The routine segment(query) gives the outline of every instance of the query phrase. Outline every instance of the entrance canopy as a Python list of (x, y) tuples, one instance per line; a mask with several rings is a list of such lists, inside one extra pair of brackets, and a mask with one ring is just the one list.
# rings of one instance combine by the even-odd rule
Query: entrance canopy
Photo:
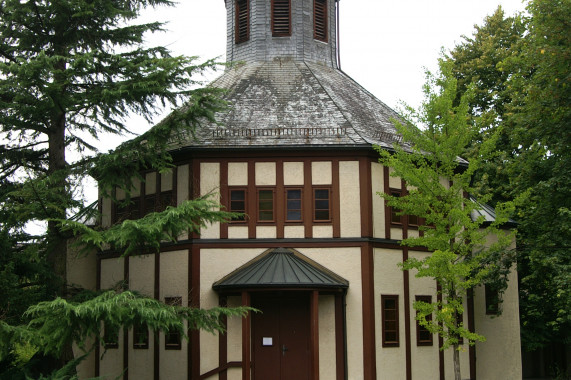
[(290, 248), (277, 248), (268, 250), (244, 265), (213, 284), (213, 289), (219, 292), (224, 292), (251, 289), (279, 289), (290, 288), (342, 290), (348, 288), (349, 282), (341, 277), (295, 250)]

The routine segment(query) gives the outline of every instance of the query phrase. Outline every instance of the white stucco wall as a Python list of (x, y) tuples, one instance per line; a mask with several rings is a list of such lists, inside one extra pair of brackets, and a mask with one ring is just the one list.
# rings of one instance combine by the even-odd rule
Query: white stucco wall
[(276, 186), (276, 162), (255, 162), (255, 182), (256, 186)]
[(316, 161), (311, 163), (312, 175), (312, 185), (332, 185), (332, 161)]
[(385, 238), (385, 216), (384, 199), (379, 196), (378, 193), (384, 193), (384, 180), (383, 167), (380, 163), (372, 162), (371, 165), (372, 200), (373, 236), (377, 238)]
[(360, 198), (359, 165), (359, 161), (340, 161), (339, 166), (340, 206), (340, 221), (341, 237), (361, 237), (361, 221)]
[(248, 162), (228, 162), (228, 186), (248, 186)]
[(302, 186), (304, 183), (304, 162), (283, 162), (284, 182), (284, 186)]
[[(220, 203), (220, 163), (200, 162), (200, 194), (205, 195), (210, 193), (214, 193), (213, 198), (211, 198)], [(220, 239), (220, 222), (213, 222), (215, 223), (208, 224), (206, 228), (201, 229), (201, 238), (208, 239)]]

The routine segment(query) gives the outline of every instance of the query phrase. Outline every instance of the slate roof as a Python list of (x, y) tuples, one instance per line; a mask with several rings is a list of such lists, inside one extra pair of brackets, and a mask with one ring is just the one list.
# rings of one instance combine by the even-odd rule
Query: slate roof
[(370, 147), (373, 143), (390, 149), (393, 142), (402, 140), (391, 122), (391, 118), (398, 118), (398, 114), (371, 94), (340, 70), (316, 63), (297, 61), (287, 58), (277, 58), (271, 61), (241, 64), (229, 69), (210, 85), (228, 90), (225, 99), (229, 101), (231, 108), (217, 115), (218, 125), (213, 123), (200, 126), (196, 132), (196, 139), (191, 138), (174, 148), (194, 147), (227, 148), (275, 147), (312, 147), (321, 146)]
[(213, 289), (218, 291), (259, 288), (298, 288), (321, 289), (345, 289), (349, 287), (349, 282), (295, 250), (286, 248), (276, 248), (267, 251), (213, 284)]
[[(469, 195), (469, 199), (473, 202), (477, 204), (480, 208), (479, 210), (473, 210), (471, 214), (471, 220), (475, 221), (482, 216), (484, 217), (484, 224), (491, 224), (496, 220), (496, 216), (495, 209), (491, 206), (487, 204), (479, 202), (473, 195)], [(509, 219), (504, 226), (507, 227), (517, 227), (517, 222), (511, 219)]]

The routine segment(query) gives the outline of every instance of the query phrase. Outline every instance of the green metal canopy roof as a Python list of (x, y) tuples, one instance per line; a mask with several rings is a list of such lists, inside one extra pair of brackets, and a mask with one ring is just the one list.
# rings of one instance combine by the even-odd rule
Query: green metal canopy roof
[(298, 288), (321, 289), (346, 289), (349, 285), (348, 281), (315, 262), (294, 249), (284, 248), (277, 248), (268, 250), (228, 275), (213, 284), (213, 289), (219, 291), (258, 288)]

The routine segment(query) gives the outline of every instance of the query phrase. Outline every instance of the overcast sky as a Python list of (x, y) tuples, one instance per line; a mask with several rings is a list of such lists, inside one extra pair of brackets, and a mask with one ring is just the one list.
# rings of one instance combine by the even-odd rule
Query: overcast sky
[[(475, 24), (481, 24), (486, 15), (491, 15), (500, 4), (508, 16), (525, 9), (522, 0), (340, 0), (340, 39), (341, 69), (386, 104), (395, 108), (401, 100), (416, 107), (422, 100), (421, 88), (424, 82), (424, 67), (435, 69), (441, 47), (450, 49), (461, 40), (461, 35), (471, 35)], [(225, 59), (226, 12), (224, 0), (179, 0), (177, 7), (144, 13), (147, 20), (168, 21), (169, 32), (154, 37), (148, 42), (168, 45), (175, 53), (201, 57), (205, 59), (220, 56)]]

